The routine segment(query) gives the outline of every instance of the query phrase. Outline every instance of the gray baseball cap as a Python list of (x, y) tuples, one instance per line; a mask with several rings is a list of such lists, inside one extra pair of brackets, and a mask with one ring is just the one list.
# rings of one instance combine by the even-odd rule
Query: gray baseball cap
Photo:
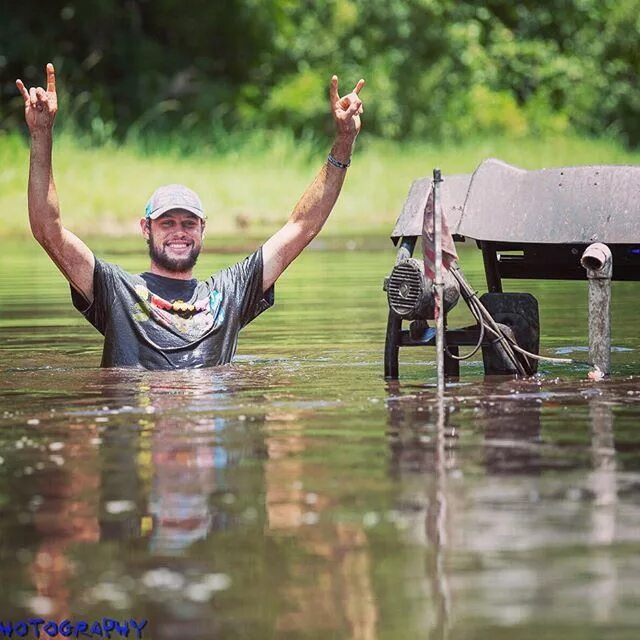
[(192, 190), (183, 185), (177, 184), (171, 184), (160, 187), (154, 191), (145, 208), (145, 218), (153, 220), (165, 213), (171, 210), (178, 209), (190, 212), (204, 220), (206, 217), (203, 210), (202, 202), (196, 193)]

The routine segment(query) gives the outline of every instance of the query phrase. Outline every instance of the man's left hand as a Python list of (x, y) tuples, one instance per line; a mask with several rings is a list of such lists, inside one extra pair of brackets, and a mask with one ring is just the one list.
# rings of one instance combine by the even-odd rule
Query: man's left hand
[(335, 74), (331, 80), (329, 94), (332, 114), (335, 122), (338, 136), (355, 139), (360, 130), (361, 124), (360, 116), (364, 110), (362, 101), (359, 97), (359, 94), (365, 83), (364, 79), (360, 79), (357, 83), (352, 92), (342, 97), (339, 96), (338, 87), (338, 78)]

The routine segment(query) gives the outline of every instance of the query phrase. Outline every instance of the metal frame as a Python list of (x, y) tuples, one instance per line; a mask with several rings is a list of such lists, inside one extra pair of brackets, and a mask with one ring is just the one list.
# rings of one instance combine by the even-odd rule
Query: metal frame
[[(445, 214), (454, 237), (473, 239), (482, 253), (487, 286), (489, 293), (502, 293), (502, 279), (533, 279), (586, 280), (586, 273), (579, 260), (586, 248), (594, 242), (605, 242), (611, 250), (613, 263), (612, 280), (640, 281), (640, 227), (637, 222), (640, 206), (639, 190), (640, 166), (608, 165), (570, 167), (525, 171), (491, 158), (480, 164), (473, 174), (446, 176), (442, 189)], [(414, 180), (391, 235), (393, 242), (399, 244), (396, 262), (411, 257), (422, 228), (424, 210), (432, 184), (431, 177)], [(435, 346), (435, 329), (422, 329), (418, 320), (412, 323), (413, 331), (402, 329), (402, 318), (389, 311), (385, 348), (384, 371), (386, 379), (397, 379), (399, 372), (399, 348), (407, 346)], [(460, 345), (474, 346), (479, 336), (477, 326), (453, 330), (447, 329), (445, 316), (445, 337), (449, 349), (454, 355)], [(452, 377), (459, 376), (459, 362), (445, 355), (445, 374)]]
[[(580, 263), (580, 258), (589, 244), (563, 244), (515, 243), (488, 241), (476, 241), (482, 253), (487, 285), (490, 292), (502, 292), (502, 279), (533, 279), (586, 280), (585, 270)], [(608, 244), (612, 251), (614, 280), (635, 281), (640, 280), (640, 246), (636, 244)]]

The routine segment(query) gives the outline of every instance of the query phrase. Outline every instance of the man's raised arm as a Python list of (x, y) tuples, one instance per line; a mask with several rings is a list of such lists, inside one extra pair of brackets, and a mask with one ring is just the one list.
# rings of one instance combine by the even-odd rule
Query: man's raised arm
[(295, 207), (287, 223), (263, 245), (263, 291), (267, 290), (290, 264), (319, 232), (327, 219), (337, 199), (343, 184), (351, 156), (352, 148), (361, 126), (360, 115), (363, 111), (363, 106), (358, 94), (364, 85), (364, 80), (359, 80), (353, 91), (341, 99), (338, 95), (338, 78), (333, 75), (330, 87), (330, 96), (331, 110), (336, 126), (336, 138), (327, 162), (322, 168), (311, 185), (307, 189)]
[(40, 87), (27, 89), (21, 80), (17, 80), (16, 84), (25, 101), (25, 118), (31, 137), (31, 144), (28, 195), (29, 220), (33, 235), (74, 288), (89, 302), (93, 302), (93, 284), (94, 256), (87, 246), (71, 232), (63, 227), (60, 215), (58, 198), (53, 177), (52, 163), (53, 127), (58, 106), (55, 82), (55, 73), (53, 65), (49, 63), (46, 68), (47, 78), (47, 91)]

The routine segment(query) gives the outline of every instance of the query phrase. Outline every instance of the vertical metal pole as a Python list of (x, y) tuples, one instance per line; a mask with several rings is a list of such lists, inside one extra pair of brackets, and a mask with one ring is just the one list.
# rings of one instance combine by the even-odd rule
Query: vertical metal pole
[(444, 314), (443, 304), (444, 286), (442, 260), (442, 227), (440, 186), (442, 179), (440, 169), (436, 168), (433, 171), (433, 183), (434, 247), (435, 263), (434, 267), (435, 275), (434, 289), (435, 299), (436, 342), (437, 391), (439, 396), (443, 396), (444, 392)]

